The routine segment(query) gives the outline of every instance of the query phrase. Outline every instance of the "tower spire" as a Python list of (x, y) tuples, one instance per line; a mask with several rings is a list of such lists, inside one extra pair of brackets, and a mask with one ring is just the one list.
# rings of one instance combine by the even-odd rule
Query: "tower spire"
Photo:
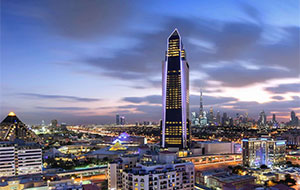
[(200, 90), (200, 107), (199, 116), (202, 117), (203, 117), (203, 102), (202, 91), (202, 87)]

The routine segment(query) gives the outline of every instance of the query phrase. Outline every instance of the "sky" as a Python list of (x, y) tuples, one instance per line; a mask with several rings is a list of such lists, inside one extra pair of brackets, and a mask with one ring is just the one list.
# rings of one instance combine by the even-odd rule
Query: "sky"
[(167, 45), (167, 37), (177, 27), (184, 43), (190, 68), (190, 111), (199, 111), (199, 90), (203, 88), (203, 102), (205, 111), (212, 107), (214, 111), (227, 112), (229, 116), (248, 113), (250, 117), (257, 119), (260, 111), (264, 110), (270, 120), (271, 114), (275, 113), (278, 121), (288, 121), (292, 110), (300, 117), (300, 2), (295, 0), (264, 0), (260, 1), (242, 0), (223, 1), (215, 0), (191, 1), (166, 0), (140, 1), (79, 0), (67, 1), (53, 0), (49, 1), (29, 0), (25, 1), (3, 0), (1, 4), (1, 54), (0, 93), (0, 118), (4, 118), (10, 111), (14, 111), (21, 120), (28, 124), (39, 124), (44, 120), (47, 124), (53, 119), (70, 124), (99, 124), (114, 123), (116, 113), (125, 115), (127, 122), (144, 121), (160, 121), (162, 114), (161, 99), (161, 71)]

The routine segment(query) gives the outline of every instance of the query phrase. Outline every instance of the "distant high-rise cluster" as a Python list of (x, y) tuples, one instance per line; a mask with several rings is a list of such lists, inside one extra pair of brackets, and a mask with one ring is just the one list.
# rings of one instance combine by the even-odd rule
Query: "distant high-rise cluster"
[(125, 116), (120, 116), (118, 113), (116, 116), (116, 125), (125, 125), (126, 124), (125, 120)]
[(295, 126), (299, 125), (299, 120), (294, 111), (291, 111), (291, 115), (289, 125)]

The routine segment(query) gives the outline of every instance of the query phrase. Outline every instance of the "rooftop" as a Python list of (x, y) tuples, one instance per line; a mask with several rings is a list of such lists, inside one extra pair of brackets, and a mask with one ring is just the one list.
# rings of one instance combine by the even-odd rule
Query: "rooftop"
[(0, 124), (1, 125), (5, 125), (18, 123), (22, 123), (19, 119), (14, 112), (10, 112), (7, 116)]

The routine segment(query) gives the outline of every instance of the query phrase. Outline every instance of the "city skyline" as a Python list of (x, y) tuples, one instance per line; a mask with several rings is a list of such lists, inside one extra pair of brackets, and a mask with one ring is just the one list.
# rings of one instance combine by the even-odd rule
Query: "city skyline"
[[(175, 9), (180, 7), (180, 2), (171, 5), (154, 1), (153, 5), (138, 3), (133, 5), (126, 3), (125, 8), (116, 3), (102, 3), (92, 1), (84, 4), (78, 1), (71, 5), (63, 1), (57, 9), (57, 1), (43, 2), (16, 3), (16, 1), (3, 1), (1, 8), (2, 17), (1, 82), (0, 115), (3, 119), (10, 111), (15, 111), (24, 123), (35, 124), (54, 119), (72, 124), (106, 123), (115, 121), (115, 114), (125, 115), (128, 122), (161, 119), (161, 71), (161, 65), (168, 35), (177, 27), (185, 40), (185, 46), (188, 51), (190, 70), (190, 112), (199, 111), (200, 89), (203, 88), (203, 105), (206, 112), (212, 106), (215, 111), (226, 112), (230, 114), (248, 112), (250, 117), (258, 119), (260, 111), (264, 110), (270, 121), (274, 112), (278, 121), (288, 121), (292, 109), (298, 117), (300, 112), (299, 45), (299, 23), (296, 18), (299, 18), (299, 4), (288, 1), (284, 3), (275, 0), (272, 5), (266, 1), (260, 3), (244, 2), (222, 4), (223, 8), (219, 10), (217, 4), (204, 2), (193, 7), (187, 4), (181, 13), (172, 9), (157, 13), (155, 5), (164, 8), (170, 6)], [(213, 15), (208, 11), (198, 11), (204, 8), (217, 11)], [(225, 18), (221, 15), (230, 12)], [(184, 16), (189, 12), (189, 18)]]

